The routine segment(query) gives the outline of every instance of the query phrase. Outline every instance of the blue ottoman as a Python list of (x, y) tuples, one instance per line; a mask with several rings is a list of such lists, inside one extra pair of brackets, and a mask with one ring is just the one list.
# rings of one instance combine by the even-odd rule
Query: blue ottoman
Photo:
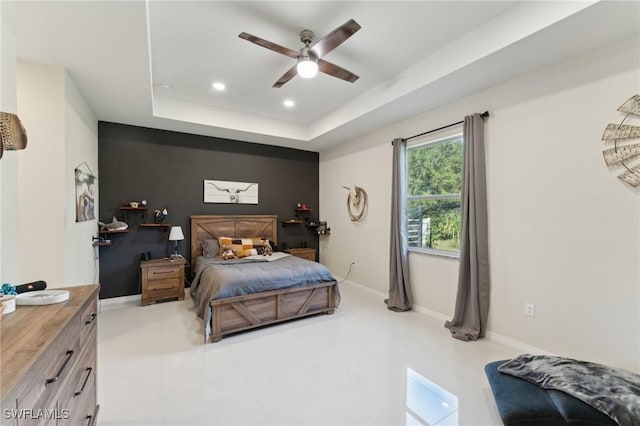
[(554, 390), (547, 390), (525, 380), (498, 372), (497, 368), (507, 360), (491, 362), (485, 366), (485, 371), (501, 418), (505, 426), (583, 426), (606, 425), (616, 425), (618, 424), (606, 415), (583, 402), (563, 392)]

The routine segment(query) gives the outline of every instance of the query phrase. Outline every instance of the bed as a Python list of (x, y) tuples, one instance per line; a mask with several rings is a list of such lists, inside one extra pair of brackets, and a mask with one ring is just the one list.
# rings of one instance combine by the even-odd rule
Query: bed
[(203, 256), (203, 243), (207, 240), (216, 240), (220, 237), (247, 238), (261, 237), (277, 243), (278, 220), (276, 215), (193, 215), (191, 219), (191, 261), (193, 277), (191, 292), (199, 314), (204, 320), (204, 341), (216, 342), (226, 335), (281, 322), (323, 313), (332, 315), (340, 300), (337, 282), (322, 264), (277, 252), (272, 256), (251, 256), (240, 259), (222, 260), (214, 256), (208, 257)]

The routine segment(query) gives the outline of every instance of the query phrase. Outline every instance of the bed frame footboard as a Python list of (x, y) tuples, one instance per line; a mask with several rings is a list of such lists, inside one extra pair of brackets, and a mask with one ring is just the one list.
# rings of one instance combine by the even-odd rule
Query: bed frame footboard
[(308, 286), (284, 289), (211, 301), (212, 313), (210, 342), (217, 342), (225, 335), (267, 325), (321, 313), (334, 314), (336, 282), (328, 282)]

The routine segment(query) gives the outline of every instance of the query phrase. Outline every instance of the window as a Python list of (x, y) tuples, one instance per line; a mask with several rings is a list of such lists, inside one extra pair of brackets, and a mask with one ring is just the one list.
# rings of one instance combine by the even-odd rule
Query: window
[(458, 255), (460, 247), (461, 217), (460, 211), (462, 179), (463, 135), (458, 133), (414, 145), (407, 147), (407, 219), (409, 248), (428, 252)]

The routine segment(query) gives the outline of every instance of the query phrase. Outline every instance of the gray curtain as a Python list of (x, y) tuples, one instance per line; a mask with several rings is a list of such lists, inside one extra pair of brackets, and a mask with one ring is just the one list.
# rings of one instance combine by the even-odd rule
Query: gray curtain
[(392, 143), (393, 147), (392, 190), (391, 222), (390, 253), (389, 298), (385, 300), (388, 309), (396, 311), (406, 311), (412, 309), (413, 299), (409, 280), (408, 257), (408, 245), (406, 221), (407, 221), (406, 212), (406, 139), (394, 139)]
[(490, 282), (489, 277), (488, 240), (486, 182), (484, 139), (484, 121), (480, 113), (465, 117), (464, 124), (464, 148), (461, 211), (461, 240), (458, 288), (454, 316), (452, 320), (445, 323), (446, 327), (450, 329), (452, 337), (465, 341), (477, 340), (485, 334), (488, 314)]

